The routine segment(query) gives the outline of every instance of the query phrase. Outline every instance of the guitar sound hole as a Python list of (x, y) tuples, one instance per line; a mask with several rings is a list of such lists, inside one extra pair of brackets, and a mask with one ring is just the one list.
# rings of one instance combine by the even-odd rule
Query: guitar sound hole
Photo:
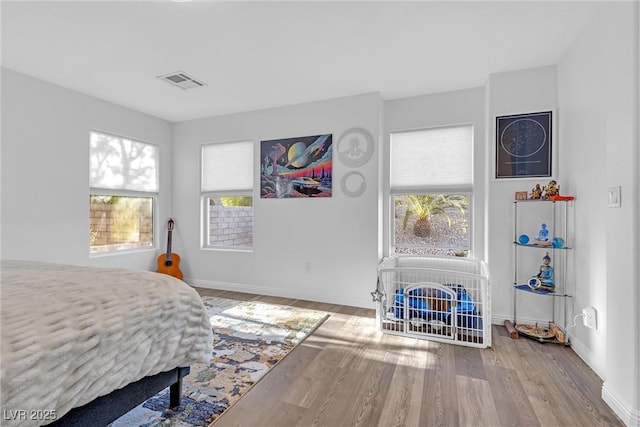
[(166, 261), (165, 262), (165, 266), (170, 267), (172, 265), (172, 261), (168, 260)]

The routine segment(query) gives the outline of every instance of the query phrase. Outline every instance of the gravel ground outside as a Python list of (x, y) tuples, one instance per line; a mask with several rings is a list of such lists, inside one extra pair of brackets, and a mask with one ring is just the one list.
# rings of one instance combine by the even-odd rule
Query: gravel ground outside
[(467, 256), (469, 251), (457, 249), (463, 247), (469, 247), (468, 228), (468, 222), (466, 216), (461, 215), (456, 209), (446, 210), (451, 219), (451, 226), (449, 226), (447, 219), (444, 215), (434, 215), (431, 219), (431, 235), (425, 238), (415, 236), (412, 231), (416, 220), (414, 215), (408, 220), (406, 229), (403, 229), (402, 224), (406, 209), (402, 206), (397, 206), (395, 212), (395, 240), (397, 244), (418, 245), (422, 245), (429, 246), (429, 248), (396, 248), (396, 254), (431, 255), (436, 255)]

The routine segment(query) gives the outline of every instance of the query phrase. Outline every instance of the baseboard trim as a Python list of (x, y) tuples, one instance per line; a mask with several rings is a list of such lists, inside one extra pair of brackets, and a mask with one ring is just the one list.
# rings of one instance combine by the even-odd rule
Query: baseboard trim
[(605, 373), (601, 371), (594, 361), (595, 359), (587, 346), (575, 336), (569, 334), (569, 338), (571, 346), (574, 351), (601, 379), (605, 377)]
[(498, 315), (492, 314), (491, 320), (492, 324), (501, 325), (505, 324), (504, 323), (504, 321), (508, 320), (512, 321), (513, 320), (511, 316)]
[[(513, 318), (512, 316), (500, 315), (492, 314), (491, 320), (493, 325), (494, 324), (499, 325), (503, 325), (506, 320), (512, 321), (513, 323)], [(536, 323), (536, 319), (522, 318), (518, 318), (519, 322), (524, 323), (529, 323), (533, 324)]]
[(351, 298), (338, 295), (329, 297), (317, 293), (300, 291), (293, 291), (290, 289), (285, 289), (234, 283), (185, 278), (184, 281), (192, 286), (203, 288), (239, 292), (260, 295), (264, 295), (319, 302), (364, 308), (375, 309), (375, 304), (371, 298)]
[(606, 381), (602, 389), (602, 398), (611, 408), (625, 425), (629, 427), (640, 427), (640, 408), (633, 408), (629, 407), (619, 400), (616, 397), (607, 386)]

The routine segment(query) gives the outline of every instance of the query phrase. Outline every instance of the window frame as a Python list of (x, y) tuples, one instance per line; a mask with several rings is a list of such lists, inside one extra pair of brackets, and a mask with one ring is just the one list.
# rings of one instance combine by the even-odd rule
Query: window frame
[[(253, 252), (253, 230), (252, 233), (252, 244), (249, 246), (225, 245), (216, 245), (210, 243), (210, 232), (211, 230), (209, 206), (209, 199), (213, 198), (230, 197), (251, 197), (253, 202), (254, 196), (252, 191), (241, 191), (231, 192), (226, 191), (222, 192), (207, 192), (201, 193), (201, 212), (202, 218), (201, 222), (202, 226), (201, 243), (201, 249), (206, 250), (232, 251), (245, 252)], [(253, 203), (252, 204), (252, 227), (254, 222)]]
[[(472, 257), (474, 252), (474, 216), (475, 185), (474, 181), (475, 175), (474, 171), (475, 165), (474, 155), (475, 143), (475, 126), (470, 122), (450, 125), (438, 126), (431, 126), (409, 129), (389, 130), (388, 135), (388, 140), (386, 168), (386, 195), (385, 199), (387, 204), (385, 226), (387, 230), (385, 234), (387, 242), (384, 248), (384, 255), (388, 256), (397, 254), (395, 222), (395, 210), (394, 199), (400, 196), (413, 194), (417, 195), (436, 194), (455, 194), (466, 195), (468, 199), (467, 220), (467, 234), (469, 244), (466, 257)], [(402, 133), (421, 132), (432, 130), (456, 128), (464, 127), (470, 128), (470, 150), (471, 162), (470, 169), (471, 180), (470, 184), (428, 185), (418, 185), (414, 186), (406, 185), (393, 187), (392, 182), (392, 145), (393, 135)], [(422, 249), (441, 249), (439, 246), (416, 245), (414, 246), (400, 246)], [(440, 255), (444, 256), (454, 256), (452, 255)], [(463, 247), (458, 249), (465, 250)]]
[[(472, 250), (472, 235), (473, 195), (472, 191), (450, 191), (446, 190), (440, 191), (430, 191), (413, 189), (409, 191), (394, 191), (389, 193), (389, 202), (392, 210), (390, 228), (390, 246), (389, 250), (391, 254), (398, 254), (397, 248), (412, 248), (430, 250), (428, 249), (444, 250), (465, 251), (468, 253), (467, 257), (471, 256)], [(429, 194), (463, 195), (467, 197), (468, 202), (467, 215), (466, 213), (468, 230), (467, 235), (469, 244), (466, 248), (464, 247), (427, 245), (396, 245), (395, 209), (395, 198), (410, 195), (426, 195)], [(451, 255), (442, 255), (446, 257)]]
[[(125, 139), (136, 143), (143, 144), (155, 147), (157, 156), (155, 160), (157, 192), (123, 189), (118, 189), (89, 186), (89, 204), (91, 196), (104, 196), (127, 197), (150, 198), (152, 204), (151, 219), (152, 229), (151, 233), (152, 241), (150, 246), (140, 246), (128, 248), (118, 248), (101, 251), (93, 251), (90, 236), (88, 244), (89, 254), (90, 257), (99, 257), (127, 253), (150, 251), (156, 251), (159, 247), (159, 238), (158, 215), (160, 187), (160, 173), (161, 163), (160, 159), (161, 151), (159, 145), (138, 139), (131, 138), (109, 132), (92, 129), (89, 133), (89, 141), (91, 141), (92, 134), (99, 134), (115, 138)], [(91, 163), (91, 144), (89, 150), (89, 162)], [(89, 205), (89, 221), (91, 221), (90, 213), (91, 211), (91, 205)], [(91, 164), (89, 166), (89, 173), (91, 173)]]
[[(211, 230), (209, 206), (209, 199), (213, 198), (230, 197), (251, 197), (252, 201), (252, 227), (255, 222), (255, 194), (255, 173), (254, 169), (255, 147), (255, 141), (252, 139), (243, 139), (238, 140), (203, 143), (200, 148), (200, 178), (201, 232), (201, 250), (225, 251), (246, 252), (253, 252), (253, 239), (254, 233), (252, 228), (252, 242), (251, 246), (224, 245), (210, 244), (210, 234)], [(206, 147), (214, 145), (223, 145), (228, 146), (232, 144), (250, 144), (252, 153), (251, 160), (251, 188), (245, 188), (237, 189), (229, 187), (218, 190), (203, 190), (205, 169), (205, 159), (204, 152)]]

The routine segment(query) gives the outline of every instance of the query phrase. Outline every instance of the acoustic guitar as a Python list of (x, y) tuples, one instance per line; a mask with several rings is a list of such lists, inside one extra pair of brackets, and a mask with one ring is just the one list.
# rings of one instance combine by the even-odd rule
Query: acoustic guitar
[(172, 239), (172, 233), (174, 226), (174, 221), (170, 218), (167, 225), (168, 230), (167, 241), (167, 249), (165, 254), (161, 254), (158, 258), (158, 267), (157, 272), (170, 275), (181, 280), (183, 279), (183, 274), (179, 268), (180, 256), (176, 253), (172, 253), (171, 247)]

